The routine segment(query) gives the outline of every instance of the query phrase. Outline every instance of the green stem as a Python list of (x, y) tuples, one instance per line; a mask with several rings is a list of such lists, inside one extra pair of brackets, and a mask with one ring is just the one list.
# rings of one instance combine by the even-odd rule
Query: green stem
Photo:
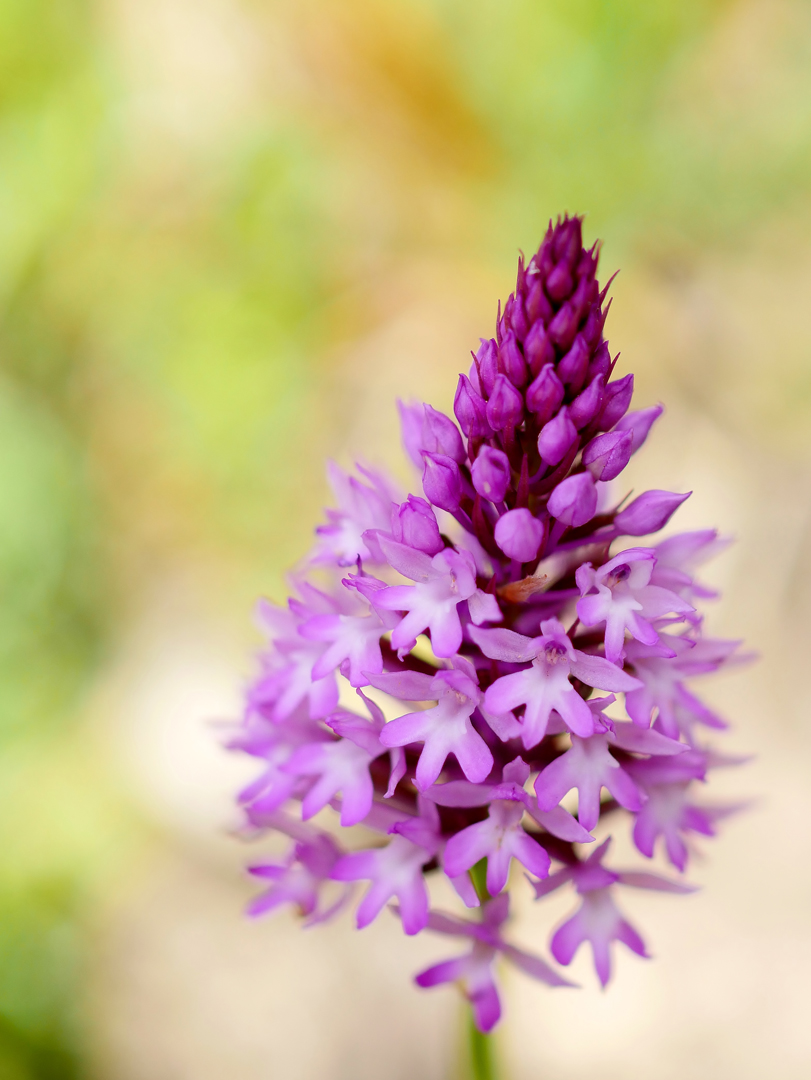
[(496, 1070), (492, 1036), (480, 1032), (476, 1026), (471, 1012), (468, 1019), (468, 1045), (470, 1076), (470, 1080), (497, 1080), (497, 1074)]
[[(469, 1074), (470, 1080), (498, 1080), (493, 1037), (480, 1031), (477, 1027), (471, 1009), (467, 1016), (467, 1050)], [(487, 861), (485, 857), (472, 867), (469, 873), (481, 904), (486, 904), (491, 898), (486, 885)]]

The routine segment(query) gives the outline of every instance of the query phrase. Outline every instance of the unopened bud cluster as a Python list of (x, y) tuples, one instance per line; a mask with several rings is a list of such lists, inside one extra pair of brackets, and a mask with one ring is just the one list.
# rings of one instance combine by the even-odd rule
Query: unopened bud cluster
[[(295, 593), (281, 609), (263, 601), (258, 614), (270, 642), (231, 745), (262, 762), (259, 777), (239, 796), (251, 832), (280, 831), (293, 841), (286, 859), (251, 868), (265, 886), (250, 908), (256, 915), (290, 903), (310, 924), (333, 916), (365, 882), (356, 918), (362, 929), (390, 905), (409, 935), (428, 929), (468, 940), (468, 950), (417, 975), (420, 987), (455, 981), (471, 1001), (479, 1028), (490, 1031), (501, 1013), (493, 968), (500, 957), (551, 986), (570, 985), (557, 966), (506, 941), (510, 889), (531, 888), (538, 899), (565, 885), (578, 896), (576, 909), (551, 936), (550, 955), (565, 968), (583, 942), (589, 942), (600, 982), (610, 977), (612, 941), (647, 955), (640, 934), (626, 921), (615, 897), (625, 887), (689, 893), (684, 880), (643, 869), (609, 869), (606, 827), (629, 828), (639, 854), (650, 860), (658, 849), (681, 875), (696, 835), (711, 836), (730, 807), (704, 805), (694, 792), (713, 767), (735, 762), (706, 746), (705, 733), (727, 724), (694, 695), (692, 680), (738, 661), (738, 643), (704, 637), (696, 601), (715, 595), (692, 577), (697, 567), (724, 545), (712, 529), (628, 544), (661, 530), (688, 495), (652, 489), (627, 502), (615, 482), (663, 410), (658, 406), (630, 412), (634, 376), (618, 376), (603, 333), (608, 307), (596, 277), (599, 250), (582, 246), (580, 218), (566, 218), (549, 228), (537, 254), (519, 265), (516, 289), (499, 312), (495, 337), (482, 340), (468, 373), (459, 376), (453, 419), (425, 404), (400, 405), (404, 445), (422, 478), (422, 494), (401, 495), (383, 475), (360, 468), (353, 477), (332, 464), (329, 475), (337, 503), (294, 581)], [(428, 883), (444, 873), (472, 918), (431, 910)]]

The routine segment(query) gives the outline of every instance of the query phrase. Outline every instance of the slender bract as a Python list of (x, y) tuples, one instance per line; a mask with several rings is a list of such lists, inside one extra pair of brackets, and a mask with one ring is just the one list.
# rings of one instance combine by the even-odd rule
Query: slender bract
[[(567, 217), (550, 226), (537, 254), (519, 262), (517, 288), (499, 312), (495, 336), (482, 341), (455, 392), (455, 420), (422, 403), (400, 404), (404, 446), (422, 479), (408, 495), (381, 474), (359, 466), (354, 476), (331, 464), (328, 475), (337, 501), (293, 579), (294, 594), (283, 608), (261, 602), (257, 614), (269, 641), (230, 746), (261, 761), (260, 776), (239, 796), (252, 832), (275, 830), (291, 837), (288, 857), (250, 870), (266, 886), (250, 906), (256, 916), (289, 903), (311, 924), (331, 917), (364, 885), (355, 920), (362, 929), (389, 906), (408, 935), (428, 930), (459, 939), (460, 952), (416, 975), (421, 988), (455, 982), (468, 998), (478, 1032), (490, 1032), (502, 1013), (494, 968), (502, 959), (551, 987), (571, 986), (557, 966), (512, 944), (505, 934), (512, 889), (531, 889), (539, 900), (562, 886), (576, 894), (576, 908), (550, 938), (551, 957), (564, 968), (588, 942), (600, 983), (609, 981), (614, 941), (646, 957), (644, 941), (623, 915), (621, 896), (626, 887), (687, 894), (693, 888), (682, 879), (696, 836), (710, 836), (732, 807), (706, 804), (695, 792), (713, 768), (737, 761), (709, 748), (706, 737), (727, 725), (695, 695), (693, 680), (740, 661), (739, 642), (706, 637), (697, 604), (716, 595), (693, 577), (697, 568), (725, 545), (714, 529), (658, 536), (690, 493), (647, 490), (630, 500), (620, 476), (663, 411), (657, 404), (632, 411), (633, 375), (617, 372), (603, 332), (609, 304), (597, 280), (598, 249), (582, 247), (580, 219)], [(643, 860), (662, 855), (676, 875), (610, 866), (606, 827), (629, 830)], [(427, 883), (444, 872), (470, 916), (432, 910)], [(471, 1045), (477, 1076), (493, 1075), (487, 1043), (476, 1038)], [(336, 824), (327, 830), (311, 820), (331, 808)]]

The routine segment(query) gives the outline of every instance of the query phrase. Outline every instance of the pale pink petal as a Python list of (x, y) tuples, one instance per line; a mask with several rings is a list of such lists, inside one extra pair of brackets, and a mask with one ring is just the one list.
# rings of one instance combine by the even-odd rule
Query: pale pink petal
[(433, 676), (427, 674), (407, 670), (400, 672), (391, 672), (387, 671), (377, 674), (368, 674), (370, 684), (394, 697), (404, 700), (410, 700), (425, 701), (434, 699), (433, 686)]
[(536, 641), (507, 629), (498, 628), (486, 629), (471, 626), (467, 629), (470, 637), (481, 649), (485, 656), (493, 659), (516, 663), (527, 662), (535, 657), (537, 649)]
[[(455, 605), (444, 610), (438, 610), (432, 616), (428, 625), (431, 633), (431, 644), (434, 654), (441, 658), (448, 658), (457, 653), (462, 643), (463, 637), (462, 627), (457, 609)], [(391, 640), (394, 644), (394, 635)]]
[(495, 596), (478, 589), (468, 598), (468, 606), (471, 619), (476, 625), (485, 622), (499, 622), (503, 617), (499, 604)]
[(531, 873), (540, 878), (545, 878), (549, 875), (550, 861), (549, 855), (541, 845), (522, 829), (518, 828), (505, 841), (505, 847), (508, 843), (511, 854)]
[(537, 980), (556, 987), (571, 987), (575, 985), (565, 979), (549, 965), (541, 959), (512, 946), (505, 946), (502, 950), (504, 956), (508, 958), (521, 970)]
[(467, 827), (450, 838), (446, 844), (444, 856), (444, 865), (447, 875), (454, 878), (472, 867), (489, 853), (494, 841), (494, 831), (492, 823), (489, 819)]
[(404, 930), (407, 935), (413, 935), (418, 933), (426, 927), (428, 919), (428, 897), (422, 874), (417, 873), (399, 889), (398, 896), (400, 901), (401, 915)]
[(588, 654), (575, 649), (575, 660), (571, 666), (572, 673), (587, 685), (600, 689), (611, 691), (632, 691), (640, 689), (643, 685), (641, 681), (629, 675), (606, 659)]
[(435, 574), (430, 556), (409, 546), (398, 542), (382, 533), (378, 539), (381, 547), (390, 565), (404, 576), (418, 582), (428, 582)]

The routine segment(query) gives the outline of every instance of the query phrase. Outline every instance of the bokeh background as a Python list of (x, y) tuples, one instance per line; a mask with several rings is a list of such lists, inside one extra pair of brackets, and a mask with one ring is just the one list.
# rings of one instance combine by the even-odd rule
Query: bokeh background
[[(640, 405), (664, 400), (669, 410), (634, 467), (634, 484), (695, 491), (679, 516), (684, 528), (716, 523), (739, 541), (708, 575), (727, 592), (709, 620), (715, 632), (748, 638), (764, 657), (757, 668), (713, 684), (707, 694), (738, 726), (727, 748), (754, 753), (754, 763), (720, 778), (715, 790), (756, 800), (693, 867), (703, 891), (690, 899), (629, 897), (657, 959), (619, 957), (616, 983), (601, 994), (581, 957), (574, 968), (585, 989), (554, 994), (516, 977), (507, 983), (508, 1020), (500, 1044), (512, 1078), (802, 1078), (811, 1074), (807, 973), (811, 964), (811, 753), (807, 685), (811, 637), (811, 3), (795, 0), (0, 0), (0, 1075), (4, 1080), (439, 1079), (452, 1077), (460, 1016), (451, 992), (418, 993), (408, 982), (420, 965), (444, 955), (441, 939), (406, 940), (387, 916), (359, 936), (348, 920), (303, 934), (288, 915), (248, 926), (240, 912), (250, 891), (241, 866), (258, 853), (232, 839), (230, 797), (247, 772), (219, 748), (219, 722), (235, 715), (258, 640), (250, 620), (255, 595), (284, 596), (284, 571), (302, 552), (327, 496), (323, 458), (385, 462), (403, 479), (393, 398), (414, 395), (448, 409), (459, 370), (511, 288), (518, 249), (537, 245), (550, 214), (586, 212), (586, 237), (603, 237), (603, 276), (621, 265), (608, 331), (623, 370), (635, 370)], [(541, 943), (570, 902), (523, 907), (519, 938)]]

